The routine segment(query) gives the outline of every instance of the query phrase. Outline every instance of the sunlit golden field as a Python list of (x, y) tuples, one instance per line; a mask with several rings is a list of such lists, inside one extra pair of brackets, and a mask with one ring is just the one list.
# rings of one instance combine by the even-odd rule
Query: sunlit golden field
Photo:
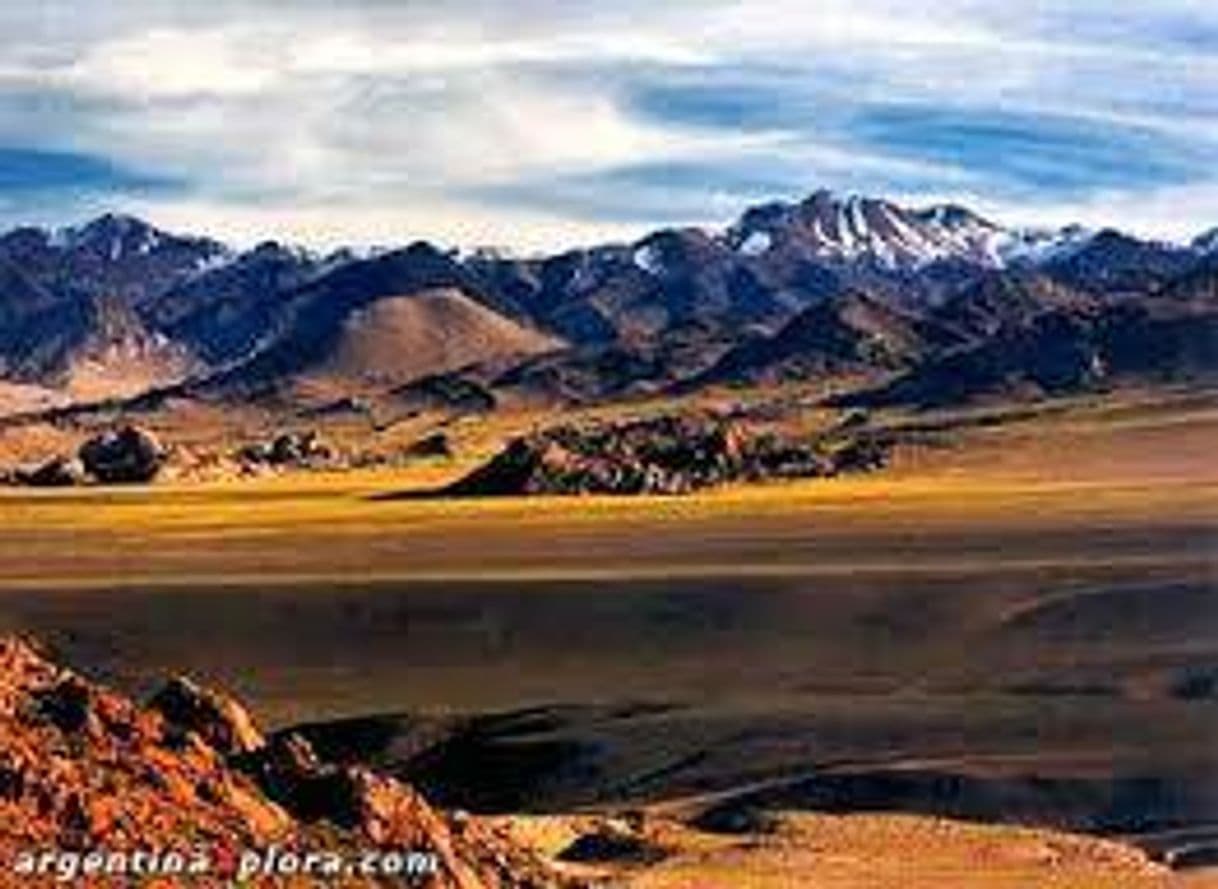
[[(1098, 554), (973, 550), (971, 537), (1109, 529), (1205, 529), (1214, 515), (1218, 473), (1210, 453), (1218, 427), (1218, 409), (1186, 403), (1179, 411), (1094, 409), (953, 434), (944, 443), (904, 449), (893, 469), (875, 476), (732, 489), (683, 498), (604, 498), (458, 501), (390, 498), (383, 495), (438, 486), (466, 471), (494, 449), (497, 429), (464, 431), (458, 460), (427, 461), (404, 469), (311, 474), (200, 484), (166, 484), (143, 490), (0, 491), (0, 512), (6, 533), (0, 543), (0, 580), (9, 585), (98, 585), (254, 579), (267, 583), (319, 579), (521, 576), (592, 577), (607, 573), (629, 576), (844, 570), (918, 569), (917, 550), (929, 548), (935, 561), (950, 551), (952, 562), (1091, 560), (1135, 562), (1145, 556), (1135, 547)], [(893, 540), (912, 545), (894, 554)]]

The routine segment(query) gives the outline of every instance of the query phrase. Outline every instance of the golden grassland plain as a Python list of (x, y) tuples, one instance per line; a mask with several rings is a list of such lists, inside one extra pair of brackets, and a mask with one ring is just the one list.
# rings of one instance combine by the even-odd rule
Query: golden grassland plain
[[(790, 559), (744, 558), (728, 544), (770, 535), (783, 545), (793, 539), (813, 544), (875, 533), (878, 541), (913, 530), (928, 537), (970, 530), (1057, 529), (1205, 524), (1212, 518), (1218, 474), (1211, 452), (1218, 432), (1218, 408), (1186, 404), (1181, 410), (1096, 409), (972, 431), (947, 445), (906, 449), (895, 468), (879, 475), (730, 489), (681, 498), (550, 498), (489, 500), (391, 499), (377, 495), (434, 487), (459, 475), (490, 453), (503, 437), (495, 430), (474, 429), (460, 460), (423, 463), (408, 468), (313, 474), (127, 489), (0, 492), (0, 518), (7, 534), (0, 544), (0, 581), (10, 586), (68, 581), (103, 584), (256, 578), (266, 582), (361, 577), (473, 576), (518, 573), (642, 572), (779, 570)], [(882, 565), (859, 538), (853, 566), (865, 571)]]

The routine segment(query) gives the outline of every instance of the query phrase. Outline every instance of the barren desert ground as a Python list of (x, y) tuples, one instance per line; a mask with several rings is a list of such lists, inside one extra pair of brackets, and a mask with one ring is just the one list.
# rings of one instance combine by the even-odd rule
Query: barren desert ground
[[(126, 688), (142, 690), (167, 671), (186, 670), (238, 692), (272, 726), (311, 722), (316, 741), (404, 773), (445, 802), (490, 811), (571, 812), (702, 799), (742, 812), (901, 811), (986, 821), (1027, 822), (1137, 838), (1146, 849), (1206, 849), (1217, 818), (1218, 607), (1215, 599), (1218, 409), (1210, 399), (1190, 397), (1165, 404), (1085, 404), (1039, 417), (971, 428), (944, 445), (909, 448), (891, 469), (875, 476), (728, 490), (685, 498), (450, 501), (383, 496), (422, 487), (460, 471), (455, 466), (133, 490), (0, 493), (0, 629), (36, 632), (74, 663)], [(411, 755), (427, 732), (454, 732), (455, 740), (422, 763)], [(690, 886), (658, 869), (640, 886)], [(839, 879), (826, 870), (824, 886), (889, 885)], [(831, 846), (832, 830), (813, 831)]]

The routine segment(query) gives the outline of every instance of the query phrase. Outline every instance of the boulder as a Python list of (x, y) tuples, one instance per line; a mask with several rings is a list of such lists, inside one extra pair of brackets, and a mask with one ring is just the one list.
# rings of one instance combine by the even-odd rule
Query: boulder
[(292, 431), (280, 433), (270, 440), (247, 445), (238, 452), (238, 458), (246, 465), (260, 465), (278, 467), (301, 467), (306, 468), (322, 465), (333, 459), (335, 453), (316, 431), (309, 430), (298, 432)]
[(234, 699), (217, 691), (203, 687), (186, 677), (179, 676), (172, 679), (150, 699), (149, 706), (162, 714), (170, 726), (185, 731), (193, 731), (212, 747), (226, 757), (235, 757), (255, 752), (266, 745), (265, 739), (244, 707)]
[(884, 468), (888, 462), (891, 444), (875, 437), (861, 436), (847, 441), (832, 452), (832, 458), (835, 472), (844, 473), (871, 472)]
[(54, 685), (37, 695), (40, 711), (55, 725), (62, 731), (70, 733), (81, 731), (91, 724), (96, 718), (93, 712), (93, 697), (90, 687), (78, 677), (68, 675)]
[(89, 439), (81, 447), (77, 454), (85, 470), (101, 482), (115, 484), (147, 483), (154, 479), (165, 463), (166, 454), (156, 437), (150, 432), (135, 426), (126, 426)]
[(758, 835), (775, 833), (779, 822), (773, 814), (763, 808), (733, 799), (722, 803), (713, 804), (698, 814), (690, 823), (697, 830), (708, 833), (731, 835)]
[(269, 453), (269, 462), (279, 465), (288, 464), (302, 464), (314, 459), (326, 459), (330, 454), (329, 448), (322, 443), (317, 433), (312, 431), (297, 433), (285, 433), (278, 436), (271, 442)]
[(453, 456), (453, 450), (448, 436), (443, 432), (435, 432), (420, 438), (405, 448), (403, 455), (408, 458), (448, 458)]
[(294, 733), (272, 736), (269, 743), (255, 756), (249, 757), (243, 764), (244, 769), (252, 776), (267, 795), (298, 817), (311, 821), (322, 819), (338, 820), (332, 818), (334, 806), (327, 780), (336, 770), (320, 760), (310, 743), (301, 735)]
[(82, 484), (86, 481), (85, 469), (80, 460), (57, 456), (31, 469), (18, 469), (13, 474), (12, 479), (15, 483), (33, 487), (70, 487)]
[(272, 738), (269, 744), (242, 762), (242, 767), (258, 784), (264, 793), (297, 818), (307, 822), (324, 821), (343, 829), (360, 831), (374, 841), (381, 842), (391, 838), (399, 821), (402, 807), (417, 808), (420, 801), (414, 791), (392, 779), (377, 775), (362, 767), (323, 762), (306, 739), (297, 733), (290, 732)]
[(588, 864), (626, 863), (641, 864), (652, 864), (664, 859), (667, 855), (665, 850), (642, 834), (611, 821), (606, 821), (593, 831), (579, 836), (557, 855), (558, 860), (569, 863)]

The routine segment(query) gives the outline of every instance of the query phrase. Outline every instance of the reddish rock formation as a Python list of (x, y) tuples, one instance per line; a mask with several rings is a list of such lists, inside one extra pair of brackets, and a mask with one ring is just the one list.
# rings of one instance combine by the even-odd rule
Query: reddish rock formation
[(186, 730), (195, 732), (219, 752), (230, 757), (254, 752), (265, 746), (265, 739), (244, 707), (232, 698), (198, 685), (186, 677), (178, 676), (168, 683), (149, 701), (149, 706), (159, 712), (172, 724)]
[[(224, 886), (245, 852), (275, 849), (282, 855), (330, 855), (347, 863), (371, 852), (412, 850), (432, 857), (435, 872), (405, 884), (436, 889), (545, 889), (572, 885), (534, 853), (513, 843), (504, 829), (439, 813), (409, 787), (366, 770), (323, 764), (303, 740), (291, 737), (268, 744), (239, 703), (184, 679), (173, 680), (146, 708), (52, 663), (27, 641), (0, 639), (0, 886), (55, 884), (55, 872), (32, 877), (19, 871), (42, 853), (103, 851), (109, 855), (159, 854), (177, 853), (187, 868), (208, 866), (208, 873), (185, 872), (146, 885)], [(346, 874), (334, 885), (403, 885), (403, 878)], [(257, 874), (249, 885), (312, 885), (311, 880)], [(101, 885), (98, 878), (75, 875), (74, 884)]]

